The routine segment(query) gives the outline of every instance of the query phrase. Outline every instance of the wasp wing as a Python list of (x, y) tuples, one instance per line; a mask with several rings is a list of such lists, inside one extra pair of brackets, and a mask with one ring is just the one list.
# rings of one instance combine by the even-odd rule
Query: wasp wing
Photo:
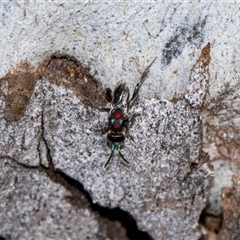
[(139, 80), (134, 89), (134, 91), (132, 97), (129, 102), (128, 104), (128, 108), (130, 108), (137, 97), (139, 93), (141, 87), (149, 72), (149, 70), (152, 65), (156, 59), (158, 57), (155, 57), (153, 61), (151, 63), (145, 70), (141, 76)]
[(113, 105), (115, 106), (119, 105), (126, 106), (129, 100), (129, 89), (126, 84), (126, 82), (123, 82), (121, 81), (117, 83), (114, 90), (113, 97)]

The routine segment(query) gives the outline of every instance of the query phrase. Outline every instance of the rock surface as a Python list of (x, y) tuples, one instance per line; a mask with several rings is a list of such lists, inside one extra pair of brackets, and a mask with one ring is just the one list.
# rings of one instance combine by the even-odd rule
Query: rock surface
[[(184, 231), (180, 229), (183, 239), (198, 238), (199, 234), (194, 232), (201, 211), (204, 207), (210, 176), (210, 172), (201, 155), (202, 142), (214, 166), (215, 178), (208, 204), (209, 213), (221, 218), (221, 187), (232, 187), (231, 174), (240, 175), (239, 160), (239, 74), (239, 3), (195, 3), (117, 2), (56, 2), (2, 1), (0, 5), (1, 49), (0, 86), (0, 127), (1, 131), (0, 150), (1, 159), (13, 159), (24, 166), (33, 167), (45, 166), (50, 167), (48, 156), (52, 160), (56, 170), (61, 170), (73, 178), (83, 183), (95, 202), (111, 207), (118, 206), (133, 213), (141, 229), (147, 229), (152, 236), (158, 239), (169, 234), (169, 240), (177, 227), (185, 227)], [(157, 56), (156, 60), (147, 79), (141, 89), (140, 100), (131, 111), (140, 113), (131, 129), (136, 145), (127, 140), (124, 155), (131, 163), (130, 167), (125, 166), (116, 154), (106, 171), (102, 167), (110, 154), (106, 144), (105, 137), (95, 130), (101, 128), (107, 120), (107, 115), (99, 112), (89, 106), (88, 101), (89, 97), (101, 106), (105, 106), (103, 85), (113, 88), (117, 81), (125, 79), (132, 90), (145, 66)], [(183, 204), (192, 205), (181, 194), (186, 191), (181, 184), (191, 178), (200, 179), (199, 187), (188, 190), (192, 193), (205, 188), (204, 193), (197, 193), (201, 202), (193, 213), (181, 212)], [(211, 42), (211, 52), (210, 79), (207, 71), (196, 84), (189, 75), (197, 72), (196, 63), (202, 47)], [(182, 221), (180, 225), (167, 226), (163, 231), (164, 224), (179, 210), (179, 216), (187, 215), (186, 227)], [(134, 190), (124, 188), (135, 184), (137, 189), (150, 187), (148, 196), (139, 191), (135, 197), (144, 202), (135, 209), (131, 209), (136, 203), (133, 199)], [(159, 229), (152, 230), (156, 225), (144, 222), (144, 215), (139, 217), (137, 213), (139, 209), (160, 224), (157, 219), (161, 217), (162, 236)], [(54, 53), (65, 55), (69, 67), (65, 69), (63, 58), (49, 58)], [(166, 159), (168, 149), (172, 154), (174, 145), (177, 158)], [(166, 209), (180, 197), (179, 208)], [(76, 59), (80, 61), (84, 67), (89, 69), (85, 71)], [(88, 72), (97, 80), (92, 82)], [(189, 135), (191, 127), (196, 136)], [(152, 184), (160, 185), (156, 190)], [(154, 216), (153, 212), (159, 210), (158, 214)], [(190, 148), (193, 155), (188, 156)], [(155, 206), (153, 194), (157, 200)], [(179, 239), (179, 235), (174, 235), (175, 239)], [(71, 60), (68, 55), (76, 57)], [(166, 180), (167, 172), (170, 180)], [(152, 151), (157, 146), (158, 151)], [(95, 170), (89, 173), (89, 169)]]
[(233, 183), (233, 187), (232, 189), (228, 188), (225, 188), (222, 190), (223, 198), (221, 205), (223, 212), (223, 217), (224, 221), (222, 222), (223, 226), (219, 234), (219, 240), (230, 239), (238, 239), (240, 234), (240, 225), (239, 221), (240, 217), (239, 207), (240, 197), (240, 177), (235, 175), (233, 175), (232, 179)]
[[(55, 170), (60, 172), (82, 183), (84, 187), (90, 194), (93, 201), (105, 207), (114, 208), (118, 207), (128, 212), (135, 218), (140, 229), (147, 232), (155, 239), (165, 238), (170, 239), (180, 238), (189, 239), (196, 238), (200, 235), (197, 230), (199, 216), (205, 204), (211, 176), (211, 171), (207, 163), (208, 157), (202, 152), (201, 137), (201, 111), (197, 108), (204, 99), (204, 94), (196, 94), (200, 92), (205, 92), (206, 84), (199, 84), (200, 79), (208, 82), (208, 72), (210, 43), (203, 50), (202, 54), (192, 69), (189, 82), (191, 87), (185, 97), (172, 102), (162, 98), (158, 99), (142, 99), (133, 108), (131, 114), (138, 114), (130, 131), (135, 143), (134, 147), (130, 141), (126, 139), (126, 148), (122, 152), (130, 162), (130, 166), (126, 166), (116, 155), (107, 169), (102, 168), (109, 155), (109, 150), (106, 145), (106, 140), (97, 129), (101, 128), (106, 121), (107, 115), (99, 112), (89, 104), (89, 100), (97, 100), (104, 91), (90, 76), (74, 58), (62, 57), (55, 57), (45, 62), (32, 74), (42, 79), (37, 81), (31, 97), (26, 98), (26, 104), (25, 108), (18, 104), (19, 96), (23, 96), (22, 89), (18, 87), (13, 91), (16, 101), (9, 107), (7, 100), (13, 94), (10, 87), (6, 90), (5, 105), (3, 96), (3, 108), (2, 129), (11, 128), (12, 130), (4, 134), (1, 144), (3, 150), (2, 155), (9, 157), (24, 165), (31, 167), (43, 165), (48, 168), (47, 159), (50, 158)], [(2, 79), (3, 87), (18, 79), (18, 73), (22, 78), (23, 73), (18, 71), (19, 64), (16, 69)], [(32, 162), (30, 153), (36, 153)], [(179, 237), (179, 232), (184, 230), (184, 234)], [(24, 66), (29, 65), (25, 61)], [(96, 104), (102, 104), (98, 100)], [(11, 145), (11, 151), (7, 151)], [(21, 109), (26, 109), (24, 113)], [(26, 148), (26, 152), (21, 150)]]
[[(25, 167), (8, 158), (0, 160), (0, 200), (1, 204), (0, 208), (1, 214), (0, 223), (1, 235), (2, 239), (10, 240), (11, 239), (79, 239), (80, 235), (82, 239), (127, 239), (125, 230), (121, 228), (120, 222), (109, 222), (91, 210), (89, 202), (75, 187), (71, 186), (59, 176), (48, 170)], [(111, 228), (115, 228), (116, 232), (112, 232)]]

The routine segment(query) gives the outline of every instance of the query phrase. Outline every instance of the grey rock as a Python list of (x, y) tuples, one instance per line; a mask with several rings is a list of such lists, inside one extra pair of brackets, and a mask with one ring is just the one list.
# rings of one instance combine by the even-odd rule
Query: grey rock
[[(76, 97), (72, 89), (68, 89), (59, 83), (60, 75), (63, 83), (69, 81), (64, 76), (66, 68), (70, 73), (69, 82), (72, 78), (73, 68), (69, 66), (59, 68), (57, 73), (55, 67), (49, 75), (51, 79), (44, 78), (37, 82), (24, 115), (19, 121), (9, 122), (2, 117), (1, 128), (6, 131), (0, 143), (2, 147), (1, 155), (13, 158), (18, 162), (30, 167), (43, 165), (49, 167), (47, 159), (50, 158), (55, 170), (59, 171), (83, 184), (85, 190), (89, 192), (93, 202), (108, 208), (120, 208), (131, 214), (137, 222), (138, 226), (142, 231), (146, 231), (155, 239), (197, 239), (200, 235), (197, 229), (200, 214), (205, 206), (212, 172), (208, 165), (208, 156), (202, 152), (201, 110), (198, 108), (203, 101), (208, 81), (208, 66), (210, 59), (208, 54), (202, 54), (192, 69), (189, 80), (190, 89), (185, 96), (172, 102), (162, 98), (145, 99), (140, 95), (141, 100), (136, 103), (129, 114), (137, 114), (134, 124), (130, 129), (130, 133), (135, 143), (127, 139), (122, 153), (130, 163), (130, 167), (126, 165), (116, 153), (106, 170), (103, 166), (111, 153), (106, 144), (106, 139), (99, 130), (104, 126), (107, 120), (107, 114), (99, 112), (94, 108), (84, 103), (86, 98)], [(31, 203), (18, 209), (18, 202), (14, 203), (16, 215), (25, 213), (27, 218), (31, 218)], [(63, 201), (64, 193), (59, 193), (57, 197), (42, 199), (48, 203), (55, 205)], [(81, 230), (75, 230), (77, 218), (73, 216), (73, 222), (67, 222), (73, 234)], [(30, 227), (29, 237), (33, 236), (37, 226)], [(89, 90), (91, 100), (97, 98), (96, 92)], [(32, 183), (32, 190), (37, 195), (39, 186)], [(55, 234), (66, 234), (64, 228), (60, 228)], [(39, 230), (39, 234), (46, 234), (45, 226)], [(56, 215), (56, 221), (62, 220), (62, 215)], [(61, 59), (55, 61), (57, 66), (61, 66)], [(61, 208), (72, 209), (62, 203)], [(206, 84), (198, 84), (203, 78)], [(90, 80), (84, 82), (91, 87)], [(8, 153), (8, 147), (12, 142), (12, 146)], [(35, 175), (30, 168), (30, 175)], [(43, 178), (40, 173), (36, 178)], [(50, 189), (46, 192), (56, 192)], [(55, 229), (58, 223), (53, 223)], [(6, 130), (9, 125), (11, 130)], [(46, 210), (40, 209), (40, 213)], [(56, 214), (54, 210), (51, 214)]]
[[(211, 172), (205, 163), (206, 159), (201, 159), (201, 123), (199, 111), (189, 107), (185, 100), (181, 100), (174, 104), (164, 99), (142, 100), (132, 111), (140, 114), (131, 130), (131, 134), (136, 141), (136, 146), (132, 146), (130, 141), (126, 140), (126, 146), (123, 154), (130, 162), (130, 167), (124, 165), (119, 156), (115, 155), (107, 170), (103, 167), (109, 156), (110, 150), (106, 145), (106, 139), (94, 130), (102, 126), (105, 121), (104, 115), (91, 108), (85, 109), (77, 99), (68, 98), (68, 92), (46, 83), (49, 95), (44, 108), (44, 126), (45, 138), (50, 150), (51, 157), (56, 170), (62, 171), (82, 183), (87, 191), (91, 194), (93, 201), (103, 206), (113, 208), (118, 207), (131, 213), (137, 221), (140, 229), (148, 232), (156, 239), (174, 239), (181, 228), (184, 232), (182, 239), (195, 239), (198, 235), (196, 230), (199, 216), (205, 205)], [(54, 105), (52, 99), (55, 99)]]
[[(103, 239), (127, 239), (125, 231), (118, 222), (111, 222), (100, 217), (97, 213), (92, 211), (88, 201), (76, 188), (69, 186), (67, 182), (58, 176), (51, 176), (51, 172), (41, 169), (25, 167), (17, 163), (13, 160), (9, 158), (0, 160), (0, 210), (1, 214), (0, 219), (0, 236), (7, 240), (14, 239), (81, 239), (85, 240), (90, 239), (96, 240)], [(115, 229), (117, 233), (115, 233), (110, 229)]]

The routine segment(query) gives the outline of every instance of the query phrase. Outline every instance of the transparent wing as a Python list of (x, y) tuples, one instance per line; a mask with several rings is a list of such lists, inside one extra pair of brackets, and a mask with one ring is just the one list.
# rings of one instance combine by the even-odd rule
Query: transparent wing
[(113, 97), (113, 104), (114, 106), (118, 105), (122, 105), (124, 106), (128, 103), (129, 97), (129, 89), (126, 84), (126, 82), (118, 82), (114, 90)]
[(141, 76), (139, 80), (134, 89), (134, 91), (132, 97), (129, 102), (128, 105), (129, 109), (131, 107), (134, 101), (138, 95), (141, 87), (149, 72), (149, 70), (152, 65), (156, 59), (158, 57), (155, 57), (153, 61), (151, 63), (145, 70)]

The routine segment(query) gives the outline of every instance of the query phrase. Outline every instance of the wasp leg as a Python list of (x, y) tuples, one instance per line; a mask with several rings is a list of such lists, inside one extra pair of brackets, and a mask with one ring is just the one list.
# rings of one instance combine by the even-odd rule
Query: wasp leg
[(126, 137), (129, 137), (130, 139), (133, 143), (134, 144), (138, 146), (138, 145), (135, 141), (133, 137), (129, 134), (129, 129), (132, 125), (134, 123), (135, 117), (139, 115), (140, 114), (133, 114), (133, 115), (130, 120), (125, 123), (124, 126), (126, 130)]
[(102, 128), (95, 129), (95, 132), (101, 132), (102, 134), (106, 134), (109, 130), (109, 124), (108, 123)]
[(119, 154), (124, 161), (128, 164), (130, 163), (126, 160), (126, 159), (119, 150), (118, 152)]
[(113, 155), (114, 150), (113, 149), (110, 155), (108, 160), (104, 166), (106, 168), (108, 165)]
[(146, 78), (149, 72), (149, 70), (152, 65), (156, 59), (158, 57), (155, 57), (153, 61), (151, 63), (144, 71), (134, 89), (134, 91), (132, 97), (128, 103), (128, 108), (130, 108), (138, 95), (139, 94), (140, 88), (142, 84)]
[(124, 125), (126, 129), (126, 133), (125, 133), (127, 138), (128, 137), (129, 137), (131, 141), (135, 144), (137, 143), (135, 142), (133, 137), (129, 134), (129, 127), (125, 125)]
[(126, 137), (127, 137), (132, 141), (133, 145), (138, 146), (140, 145), (136, 143), (134, 139), (129, 133), (129, 131), (126, 131)]
[(110, 108), (101, 108), (95, 105), (95, 102), (94, 104), (91, 100), (89, 101), (91, 105), (99, 111), (106, 112), (108, 112), (112, 109)]
[(133, 137), (129, 134), (127, 134), (127, 138), (128, 136), (132, 142), (136, 145), (139, 146), (135, 141)]
[(134, 113), (131, 118), (129, 122), (129, 126), (130, 128), (133, 124), (137, 116), (141, 116), (140, 115), (139, 113)]
[(109, 130), (109, 124), (107, 123), (104, 128), (101, 129), (102, 134), (106, 134)]

